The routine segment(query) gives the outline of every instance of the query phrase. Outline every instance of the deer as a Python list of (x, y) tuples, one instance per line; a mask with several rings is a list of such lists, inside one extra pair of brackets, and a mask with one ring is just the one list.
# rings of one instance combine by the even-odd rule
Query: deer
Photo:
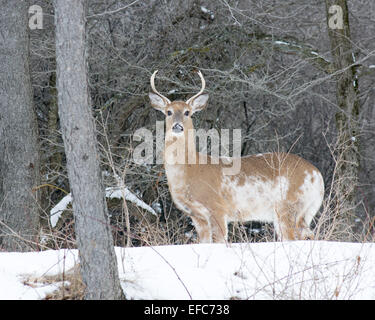
[[(228, 242), (228, 222), (239, 222), (258, 221), (268, 223), (273, 223), (277, 241), (314, 239), (314, 234), (310, 228), (310, 224), (322, 205), (324, 194), (324, 181), (321, 173), (313, 164), (297, 155), (287, 152), (272, 152), (233, 158), (240, 163), (240, 170), (234, 175), (225, 174), (225, 170), (228, 166), (228, 160), (220, 157), (214, 161), (208, 154), (203, 155), (196, 150), (195, 139), (191, 139), (191, 133), (194, 129), (192, 116), (206, 107), (209, 97), (205, 91), (205, 80), (201, 72), (197, 72), (201, 80), (201, 90), (186, 101), (171, 101), (156, 90), (155, 83), (156, 70), (151, 76), (150, 81), (152, 92), (149, 92), (149, 99), (152, 107), (164, 113), (165, 119), (164, 166), (170, 193), (173, 201), (177, 208), (190, 217), (197, 232), (200, 243), (223, 242)], [(208, 160), (202, 163), (199, 161), (203, 156)], [(197, 159), (194, 163), (189, 163), (189, 159)], [(175, 161), (179, 156), (183, 161)]]

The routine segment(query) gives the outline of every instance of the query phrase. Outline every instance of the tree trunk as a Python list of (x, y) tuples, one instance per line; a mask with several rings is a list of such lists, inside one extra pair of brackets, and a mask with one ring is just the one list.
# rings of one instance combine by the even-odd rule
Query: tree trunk
[(337, 146), (337, 181), (336, 179), (338, 206), (338, 214), (344, 217), (346, 225), (352, 229), (354, 225), (356, 201), (355, 192), (358, 185), (358, 177), (360, 161), (359, 150), (359, 110), (360, 106), (358, 98), (358, 81), (356, 73), (355, 60), (350, 33), (348, 5), (346, 0), (326, 0), (326, 5), (328, 32), (335, 71), (342, 70), (338, 75), (336, 81), (336, 97), (339, 111), (336, 114), (336, 124), (338, 137)]
[(73, 209), (75, 220), (75, 227), (80, 258), (81, 274), (86, 287), (85, 299), (122, 299), (123, 295), (118, 275), (117, 262), (111, 234), (104, 191), (100, 171), (94, 120), (91, 114), (86, 63), (85, 0), (55, 0), (56, 49), (57, 65), (57, 82), (59, 113), (67, 161), (67, 167), (73, 201)]
[(38, 235), (39, 213), (37, 185), (39, 185), (39, 170), (40, 162), (39, 158), (38, 131), (33, 99), (29, 68), (28, 10), (27, 1), (18, 1), (0, 0), (1, 15), (0, 24), (0, 250), (15, 251), (25, 251), (33, 248)]

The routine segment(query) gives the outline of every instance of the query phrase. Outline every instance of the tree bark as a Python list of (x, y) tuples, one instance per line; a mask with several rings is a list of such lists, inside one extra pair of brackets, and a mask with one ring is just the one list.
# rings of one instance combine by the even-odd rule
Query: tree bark
[(120, 299), (124, 297), (119, 280), (116, 256), (114, 250), (101, 175), (100, 171), (94, 120), (91, 115), (86, 62), (85, 7), (85, 0), (54, 0), (55, 9), (57, 76), (58, 103), (61, 126), (67, 160), (67, 167), (73, 201), (73, 209), (75, 220), (75, 227), (80, 258), (81, 274), (86, 287), (85, 299)]
[(39, 215), (39, 208), (38, 203), (39, 193), (36, 188), (39, 184), (39, 170), (40, 162), (39, 158), (38, 131), (37, 122), (33, 102), (33, 95), (30, 77), (29, 62), (28, 13), (27, 1), (16, 1), (0, 0), (1, 15), (0, 22), (0, 250), (15, 251), (25, 251), (33, 248), (38, 235)]
[[(337, 179), (336, 183), (339, 203), (339, 214), (345, 218), (345, 222), (352, 228), (355, 223), (355, 215), (356, 199), (355, 192), (358, 185), (358, 180), (360, 160), (359, 149), (360, 144), (359, 129), (359, 118), (360, 106), (358, 96), (358, 79), (356, 73), (355, 60), (350, 33), (349, 16), (348, 8), (346, 0), (326, 0), (326, 5), (328, 32), (335, 71), (342, 70), (337, 77), (336, 82), (336, 96), (338, 108), (336, 115), (336, 124), (338, 137), (337, 146)], [(339, 6), (343, 12), (336, 11), (337, 19), (342, 19), (342, 21), (335, 21), (337, 28), (333, 28), (334, 24), (329, 22), (332, 17), (332, 13), (336, 10), (329, 11), (332, 6)]]

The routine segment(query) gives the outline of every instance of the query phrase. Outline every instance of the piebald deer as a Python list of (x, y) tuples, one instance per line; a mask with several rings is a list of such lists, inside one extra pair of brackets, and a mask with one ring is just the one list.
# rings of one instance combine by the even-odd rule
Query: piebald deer
[[(223, 242), (227, 240), (227, 223), (233, 221), (254, 221), (273, 222), (278, 239), (283, 240), (305, 239), (314, 238), (309, 226), (313, 218), (320, 208), (323, 200), (324, 190), (324, 184), (322, 176), (318, 169), (307, 161), (296, 155), (278, 152), (253, 155), (237, 158), (240, 162), (240, 170), (238, 174), (232, 175), (224, 175), (224, 169), (228, 166), (225, 160), (219, 157), (218, 164), (212, 164), (208, 155), (203, 156), (209, 160), (204, 164), (200, 163), (201, 154), (196, 151), (195, 140), (188, 134), (194, 129), (191, 116), (205, 107), (209, 97), (204, 91), (205, 87), (205, 81), (200, 71), (198, 73), (201, 79), (202, 87), (198, 93), (186, 101), (171, 101), (156, 90), (154, 82), (156, 70), (150, 80), (152, 90), (149, 94), (152, 107), (163, 112), (166, 117), (166, 127), (164, 157), (164, 164), (171, 196), (176, 206), (191, 218), (198, 234), (200, 242)], [(182, 154), (184, 158), (182, 162), (174, 161), (178, 153)], [(195, 163), (189, 165), (189, 159), (197, 158)]]

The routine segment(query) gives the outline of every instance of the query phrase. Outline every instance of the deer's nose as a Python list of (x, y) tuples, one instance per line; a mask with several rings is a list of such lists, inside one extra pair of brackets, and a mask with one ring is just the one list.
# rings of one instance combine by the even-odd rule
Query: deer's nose
[(172, 131), (175, 133), (179, 133), (183, 131), (184, 130), (183, 126), (179, 123), (175, 123), (172, 128)]

